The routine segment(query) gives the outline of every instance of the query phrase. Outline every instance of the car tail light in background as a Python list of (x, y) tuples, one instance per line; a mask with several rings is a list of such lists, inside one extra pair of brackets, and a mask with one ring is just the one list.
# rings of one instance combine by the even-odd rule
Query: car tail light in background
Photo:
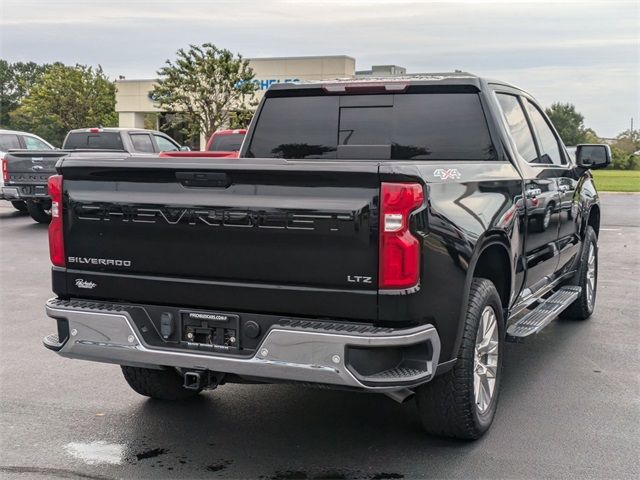
[(9, 179), (7, 161), (7, 160), (3, 158), (1, 159), (1, 163), (2, 177), (4, 182), (7, 183)]
[(48, 193), (51, 199), (51, 221), (49, 225), (49, 245), (51, 262), (56, 266), (65, 267), (65, 261), (63, 231), (63, 203), (62, 199), (63, 177), (60, 175), (54, 175), (48, 178)]
[(406, 289), (414, 286), (419, 282), (420, 268), (420, 247), (419, 240), (410, 233), (409, 226), (409, 214), (423, 204), (424, 197), (422, 185), (415, 183), (381, 183), (380, 204), (379, 280), (379, 287), (383, 289)]

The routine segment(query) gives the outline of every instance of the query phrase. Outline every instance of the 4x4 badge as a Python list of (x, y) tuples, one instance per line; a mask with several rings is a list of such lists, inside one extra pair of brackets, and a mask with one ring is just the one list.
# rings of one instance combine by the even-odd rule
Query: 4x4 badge
[(442, 180), (455, 179), (461, 179), (461, 174), (459, 170), (455, 168), (451, 169), (443, 169), (439, 168), (434, 171), (433, 175), (442, 179)]

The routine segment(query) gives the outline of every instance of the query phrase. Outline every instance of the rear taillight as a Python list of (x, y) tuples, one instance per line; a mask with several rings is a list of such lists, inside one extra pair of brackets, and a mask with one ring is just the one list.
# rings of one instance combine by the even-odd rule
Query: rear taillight
[(381, 183), (380, 207), (379, 286), (383, 289), (407, 289), (418, 284), (420, 272), (420, 247), (419, 240), (412, 235), (409, 229), (409, 217), (412, 212), (423, 204), (424, 196), (422, 186), (417, 183)]
[(65, 261), (63, 231), (63, 203), (62, 199), (63, 177), (60, 175), (54, 175), (48, 178), (48, 193), (51, 199), (51, 221), (49, 225), (49, 245), (51, 262), (56, 266), (65, 267)]
[(2, 177), (5, 184), (7, 183), (9, 179), (7, 163), (7, 160), (3, 158), (1, 161)]

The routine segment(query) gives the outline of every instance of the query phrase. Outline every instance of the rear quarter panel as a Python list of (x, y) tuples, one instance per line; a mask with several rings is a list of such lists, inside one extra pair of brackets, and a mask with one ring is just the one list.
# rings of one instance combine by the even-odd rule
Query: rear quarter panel
[(522, 180), (514, 166), (507, 162), (461, 163), (457, 162), (434, 163), (384, 163), (380, 170), (381, 181), (388, 179), (426, 182), (426, 206), (414, 220), (414, 234), (421, 238), (422, 246), (421, 284), (418, 291), (410, 294), (381, 294), (379, 298), (379, 321), (392, 321), (400, 317), (423, 323), (432, 323), (437, 327), (442, 343), (441, 361), (446, 361), (455, 357), (456, 347), (466, 307), (468, 290), (473, 274), (474, 265), (485, 246), (496, 243), (503, 245), (510, 259), (513, 298), (522, 286), (523, 273), (518, 260), (522, 253), (524, 212), (522, 202)]

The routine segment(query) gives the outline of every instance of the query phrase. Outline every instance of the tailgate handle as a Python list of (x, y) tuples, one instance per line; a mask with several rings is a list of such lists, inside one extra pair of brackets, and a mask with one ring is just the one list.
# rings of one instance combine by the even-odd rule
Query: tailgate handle
[(176, 177), (180, 182), (182, 184), (189, 187), (228, 187), (230, 183), (228, 175), (226, 173), (206, 172), (176, 172)]

